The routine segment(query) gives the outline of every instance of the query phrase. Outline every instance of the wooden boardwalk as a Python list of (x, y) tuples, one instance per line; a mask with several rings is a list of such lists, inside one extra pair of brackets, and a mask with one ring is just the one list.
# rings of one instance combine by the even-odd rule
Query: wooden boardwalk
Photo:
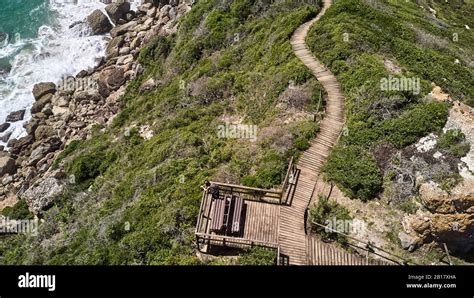
[[(310, 27), (321, 18), (331, 4), (331, 0), (324, 0), (324, 4), (319, 14), (315, 18), (299, 27), (292, 36), (291, 43), (296, 55), (312, 72), (328, 93), (327, 105), (324, 118), (321, 123), (319, 132), (308, 150), (301, 157), (297, 166), (301, 170), (295, 193), (290, 205), (280, 207), (280, 216), (279, 237), (280, 255), (284, 257), (289, 265), (304, 265), (316, 262), (317, 258), (313, 254), (325, 253), (323, 249), (313, 251), (312, 247), (319, 247), (315, 240), (309, 239), (305, 232), (305, 213), (313, 196), (317, 195), (316, 186), (320, 170), (327, 158), (332, 148), (337, 142), (344, 123), (344, 100), (339, 83), (334, 75), (318, 61), (314, 58), (305, 41)], [(309, 246), (312, 252), (308, 253)], [(340, 261), (345, 260), (341, 257)]]

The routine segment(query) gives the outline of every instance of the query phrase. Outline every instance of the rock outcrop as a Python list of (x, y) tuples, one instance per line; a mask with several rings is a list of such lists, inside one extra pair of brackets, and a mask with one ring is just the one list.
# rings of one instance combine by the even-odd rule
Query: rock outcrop
[(0, 133), (2, 133), (7, 130), (10, 126), (10, 124), (8, 123), (4, 123), (0, 125)]
[(48, 82), (43, 82), (34, 85), (32, 93), (36, 101), (37, 100), (41, 99), (44, 96), (48, 94), (54, 94), (56, 91), (56, 86), (54, 83)]

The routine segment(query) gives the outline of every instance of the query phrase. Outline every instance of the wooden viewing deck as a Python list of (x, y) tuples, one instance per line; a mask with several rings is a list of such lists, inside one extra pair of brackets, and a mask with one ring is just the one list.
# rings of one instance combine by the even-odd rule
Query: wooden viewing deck
[[(196, 237), (199, 250), (207, 251), (209, 245), (226, 246), (240, 248), (254, 245), (274, 248), (278, 248), (279, 204), (279, 191), (266, 192), (266, 190), (245, 187), (234, 185), (215, 183), (220, 189), (219, 200), (240, 196), (243, 200), (242, 213), (240, 217), (241, 227), (238, 233), (233, 233), (227, 229), (216, 231), (212, 231), (212, 223), (216, 220), (213, 210), (217, 205), (217, 200), (207, 191), (204, 192), (200, 213), (196, 230)], [(249, 193), (260, 194), (253, 197)]]

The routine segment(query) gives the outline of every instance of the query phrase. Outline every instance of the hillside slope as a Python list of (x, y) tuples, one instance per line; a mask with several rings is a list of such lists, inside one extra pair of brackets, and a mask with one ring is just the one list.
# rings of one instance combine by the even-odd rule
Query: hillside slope
[[(91, 139), (73, 142), (56, 158), (55, 167), (74, 177), (75, 183), (49, 207), (36, 214), (43, 219), (38, 236), (14, 235), (0, 236), (0, 264), (229, 264), (273, 264), (275, 256), (270, 252), (258, 249), (245, 252), (237, 259), (218, 258), (205, 262), (196, 256), (193, 234), (201, 197), (201, 186), (206, 179), (265, 188), (277, 188), (281, 184), (289, 159), (307, 150), (319, 127), (319, 120), (325, 105), (324, 89), (293, 53), (289, 39), (298, 27), (315, 16), (320, 6), (319, 1), (202, 0), (197, 2), (181, 22), (177, 33), (167, 37), (157, 36), (141, 51), (139, 60), (145, 71), (130, 83), (125, 94), (120, 100), (120, 111), (110, 126), (96, 125)], [(444, 130), (452, 105), (447, 101), (437, 101), (431, 92), (435, 84), (456, 100), (472, 105), (474, 92), (472, 67), (474, 38), (469, 28), (473, 28), (473, 1), (416, 1), (340, 0), (335, 3), (311, 30), (307, 42), (314, 55), (336, 75), (346, 99), (346, 126), (339, 144), (331, 154), (324, 169), (326, 179), (337, 184), (347, 197), (365, 207), (365, 202), (379, 198), (387, 210), (395, 206), (399, 213), (412, 213), (419, 208), (416, 173), (422, 173), (424, 179), (436, 181), (447, 193), (460, 183), (459, 164), (469, 149), (461, 134)], [(440, 161), (415, 152), (418, 140), (432, 133), (445, 142), (439, 149), (446, 158)], [(30, 218), (25, 201), (21, 200), (9, 213), (19, 218)], [(415, 154), (420, 161), (414, 167), (404, 168)], [(392, 85), (408, 78), (408, 86)]]

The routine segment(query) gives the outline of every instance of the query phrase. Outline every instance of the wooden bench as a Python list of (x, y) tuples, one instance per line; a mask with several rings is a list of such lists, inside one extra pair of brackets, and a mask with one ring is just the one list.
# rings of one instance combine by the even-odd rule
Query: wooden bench
[(233, 200), (234, 204), (233, 205), (234, 209), (233, 210), (232, 223), (231, 232), (234, 233), (239, 233), (241, 228), (241, 220), (244, 203), (243, 199), (239, 197), (234, 197)]
[(214, 231), (218, 231), (222, 230), (224, 223), (224, 219), (226, 203), (227, 199), (215, 199), (217, 200), (213, 200), (213, 208), (211, 226), (211, 230)]

